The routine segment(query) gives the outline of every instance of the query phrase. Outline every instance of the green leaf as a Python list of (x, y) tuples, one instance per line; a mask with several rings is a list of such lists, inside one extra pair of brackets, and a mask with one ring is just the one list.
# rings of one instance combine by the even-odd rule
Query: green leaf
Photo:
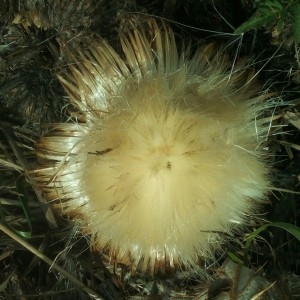
[(266, 1), (265, 5), (267, 5), (271, 8), (274, 9), (272, 8), (276, 8), (278, 10), (282, 10), (283, 8), (280, 2), (275, 0), (273, 1)]
[(232, 252), (227, 252), (227, 254), (232, 261), (238, 264), (243, 264), (243, 262), (237, 255)]
[(293, 11), (294, 19), (293, 30), (295, 42), (296, 44), (300, 43), (300, 4), (296, 4), (298, 5), (293, 6)]
[(22, 180), (18, 180), (17, 183), (17, 189), (21, 192), (21, 196), (19, 196), (19, 200), (21, 204), (28, 228), (27, 230), (17, 230), (15, 229), (13, 230), (21, 236), (26, 238), (30, 238), (32, 235), (32, 229), (33, 231), (30, 215), (29, 213), (30, 211), (28, 204), (28, 199), (29, 199), (26, 194), (26, 190), (24, 188), (24, 181), (22, 177)]
[(300, 242), (300, 228), (292, 224), (280, 222), (275, 222), (273, 223), (267, 224), (260, 227), (253, 232), (247, 237), (245, 246), (247, 250), (248, 249), (250, 245), (262, 231), (269, 227), (276, 227), (285, 230), (291, 234)]
[(284, 29), (284, 26), (285, 24), (283, 19), (279, 19), (277, 24), (276, 27), (277, 31), (280, 32)]
[(265, 15), (266, 14), (261, 14), (257, 15), (256, 13), (252, 16), (245, 22), (238, 27), (235, 31), (234, 33), (239, 34), (241, 34), (253, 29), (257, 29), (263, 26), (265, 26), (271, 23), (275, 20), (275, 16), (274, 14), (269, 12), (269, 14)]

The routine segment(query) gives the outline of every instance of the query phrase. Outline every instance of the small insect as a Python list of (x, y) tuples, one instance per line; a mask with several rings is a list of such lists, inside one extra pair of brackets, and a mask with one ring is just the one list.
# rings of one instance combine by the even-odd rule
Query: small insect
[(112, 148), (110, 148), (100, 151), (96, 150), (95, 152), (88, 152), (88, 154), (99, 155), (103, 155), (113, 150)]

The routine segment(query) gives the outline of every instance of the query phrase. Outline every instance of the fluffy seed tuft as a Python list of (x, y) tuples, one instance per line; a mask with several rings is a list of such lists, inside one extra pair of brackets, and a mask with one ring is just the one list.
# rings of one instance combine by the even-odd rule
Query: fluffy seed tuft
[(37, 172), (39, 181), (49, 201), (54, 201), (64, 214), (70, 215), (80, 223), (83, 231), (92, 235), (92, 245), (99, 251), (107, 251), (112, 262), (116, 261), (144, 271), (155, 272), (159, 269), (195, 266), (200, 258), (211, 257), (220, 247), (221, 233), (230, 233), (243, 224), (249, 215), (253, 214), (268, 191), (268, 177), (269, 169), (264, 159), (263, 145), (268, 129), (258, 118), (264, 110), (263, 96), (257, 98), (256, 91), (242, 66), (231, 69), (225, 57), (217, 52), (212, 44), (200, 47), (192, 56), (188, 47), (178, 51), (173, 32), (166, 24), (148, 20), (143, 23), (131, 23), (120, 37), (123, 53), (119, 56), (104, 39), (89, 47), (88, 51), (72, 54), (78, 63), (70, 66), (69, 71), (59, 77), (70, 97), (70, 101), (76, 109), (77, 122), (54, 125), (52, 130), (37, 143), (37, 152), (41, 166)]

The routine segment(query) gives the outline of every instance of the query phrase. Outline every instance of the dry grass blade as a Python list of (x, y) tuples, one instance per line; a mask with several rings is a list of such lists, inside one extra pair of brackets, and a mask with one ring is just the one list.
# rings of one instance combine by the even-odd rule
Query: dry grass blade
[(0, 165), (1, 165), (7, 168), (19, 171), (19, 172), (23, 171), (23, 168), (19, 166), (18, 165), (8, 161), (0, 158)]
[(290, 112), (286, 112), (286, 115), (285, 113), (284, 117), (287, 121), (293, 125), (298, 129), (300, 129), (300, 115), (299, 113), (295, 113), (288, 111)]
[(0, 230), (2, 231), (13, 239), (21, 245), (39, 258), (47, 264), (53, 269), (54, 269), (59, 272), (65, 277), (67, 278), (77, 286), (87, 293), (92, 299), (99, 300), (103, 299), (97, 294), (92, 290), (64, 269), (58, 265), (53, 261), (40, 252), (12, 231), (2, 224), (0, 224)]

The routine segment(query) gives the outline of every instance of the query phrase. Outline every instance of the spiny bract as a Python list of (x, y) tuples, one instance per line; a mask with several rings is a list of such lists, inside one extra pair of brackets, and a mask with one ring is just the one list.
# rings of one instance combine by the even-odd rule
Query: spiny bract
[(251, 78), (247, 78), (246, 66), (231, 68), (224, 55), (217, 52), (212, 44), (200, 47), (192, 56), (189, 45), (178, 51), (173, 32), (165, 23), (152, 20), (141, 22), (131, 22), (120, 36), (122, 54), (118, 55), (104, 39), (96, 42), (83, 52), (78, 51), (71, 54), (77, 63), (70, 65), (69, 70), (59, 77), (70, 97), (70, 102), (76, 109), (75, 115), (77, 121), (54, 125), (52, 130), (37, 143), (37, 153), (40, 163), (38, 179), (48, 200), (54, 201), (64, 214), (70, 215), (79, 222), (84, 232), (91, 234), (93, 246), (100, 251), (106, 251), (112, 262), (120, 262), (141, 270), (153, 272), (168, 267), (175, 268), (179, 265), (187, 267), (194, 267), (200, 258), (210, 257), (221, 245), (221, 233), (230, 233), (245, 222), (265, 196), (269, 186), (268, 177), (269, 169), (264, 159), (263, 143), (266, 139), (268, 128), (258, 118), (266, 107), (263, 96), (258, 97)]

